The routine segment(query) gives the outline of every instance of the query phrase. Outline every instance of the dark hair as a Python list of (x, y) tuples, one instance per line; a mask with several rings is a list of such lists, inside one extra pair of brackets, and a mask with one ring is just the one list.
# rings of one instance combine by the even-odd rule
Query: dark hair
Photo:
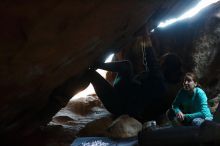
[(126, 47), (125, 54), (126, 52), (125, 58), (128, 60), (130, 60), (134, 67), (134, 73), (136, 74), (143, 71), (144, 69), (145, 71), (145, 67), (143, 63), (143, 57), (142, 59), (143, 53), (143, 48), (145, 48), (149, 46), (152, 46), (151, 41), (149, 36), (145, 35), (141, 36), (138, 37), (134, 39), (136, 40), (133, 40), (132, 44), (127, 48)]
[(164, 68), (168, 68), (166, 69), (173, 70), (180, 69), (182, 65), (182, 62), (180, 58), (177, 54), (173, 53), (167, 53), (163, 55), (162, 56), (160, 59), (161, 66)]
[(194, 82), (198, 82), (198, 79), (196, 75), (194, 75), (196, 74), (192, 72), (188, 72), (184, 75), (187, 76), (193, 77), (192, 78)]
[(198, 79), (195, 73), (191, 72), (187, 72), (186, 74), (185, 72), (185, 76), (190, 76), (193, 80), (193, 81), (197, 83), (197, 87), (201, 87), (201, 86), (198, 81)]
[(165, 78), (168, 82), (173, 83), (177, 83), (181, 81), (182, 73), (182, 62), (180, 58), (177, 54), (173, 53), (168, 53), (164, 54), (160, 59), (160, 62), (163, 72)]

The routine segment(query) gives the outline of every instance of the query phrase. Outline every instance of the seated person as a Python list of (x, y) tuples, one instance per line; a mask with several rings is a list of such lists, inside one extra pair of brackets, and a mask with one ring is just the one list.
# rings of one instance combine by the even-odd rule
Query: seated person
[(207, 99), (207, 97), (204, 91), (199, 87), (198, 88), (198, 83), (196, 77), (194, 73), (189, 72), (185, 74), (185, 75), (183, 83), (183, 88), (179, 90), (179, 91), (172, 105), (172, 109), (168, 110), (167, 114), (168, 118), (172, 121), (176, 119), (177, 124), (186, 125), (194, 125), (199, 126), (205, 120), (211, 120), (213, 119), (213, 115), (212, 115), (208, 106)]

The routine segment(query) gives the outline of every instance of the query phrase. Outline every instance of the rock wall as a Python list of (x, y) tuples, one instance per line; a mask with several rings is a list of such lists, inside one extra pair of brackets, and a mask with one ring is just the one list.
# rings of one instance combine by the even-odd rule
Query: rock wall
[(127, 0), (107, 1), (97, 0), (93, 1), (83, 0), (76, 0), (72, 1), (66, 0), (61, 1), (59, 0), (32, 1), (24, 0), (19, 1), (14, 0), (10, 1), (0, 1), (0, 55), (0, 80), (1, 94), (0, 109), (1, 113), (0, 118), (0, 137), (7, 142), (14, 142), (8, 139), (19, 139), (28, 136), (37, 128), (48, 123), (56, 112), (66, 105), (68, 101), (74, 94), (87, 85), (83, 80), (83, 74), (89, 66), (99, 58), (105, 58), (110, 51), (119, 49), (125, 44), (132, 39), (132, 35), (142, 26), (144, 25), (153, 11), (164, 2), (160, 1), (143, 1)]
[(159, 56), (167, 52), (174, 52), (178, 54), (181, 58), (183, 62), (183, 67), (185, 72), (190, 71), (194, 71), (197, 75), (203, 88), (205, 89), (207, 93), (209, 98), (213, 98), (217, 96), (220, 92), (219, 90), (220, 86), (219, 77), (220, 77), (219, 66), (220, 61), (218, 56), (220, 52), (219, 53), (220, 42), (219, 44), (220, 39), (219, 34), (219, 11), (220, 9), (218, 4), (207, 8), (197, 15), (189, 20), (185, 20), (169, 26), (165, 28), (159, 28), (156, 32), (152, 34), (154, 43), (156, 47)]
[(193, 61), (195, 62), (195, 67), (194, 69), (197, 74), (201, 79), (201, 81), (206, 89), (211, 98), (216, 97), (220, 92), (220, 69), (219, 65), (220, 61), (219, 57), (220, 53), (220, 14), (220, 9), (218, 6), (213, 12), (213, 13), (208, 15), (204, 25), (200, 31), (200, 35), (199, 35), (198, 39), (196, 39), (194, 43), (195, 49), (193, 57)]

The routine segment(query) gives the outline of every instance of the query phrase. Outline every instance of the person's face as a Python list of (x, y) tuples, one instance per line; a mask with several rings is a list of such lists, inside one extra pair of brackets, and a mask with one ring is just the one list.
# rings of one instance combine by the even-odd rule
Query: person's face
[(195, 82), (191, 76), (185, 76), (184, 79), (183, 83), (183, 87), (185, 90), (193, 92), (194, 88), (197, 86), (197, 82)]

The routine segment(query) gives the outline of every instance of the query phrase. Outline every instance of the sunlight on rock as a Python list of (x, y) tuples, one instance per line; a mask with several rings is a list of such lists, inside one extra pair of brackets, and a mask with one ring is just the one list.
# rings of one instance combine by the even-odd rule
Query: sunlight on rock
[(179, 17), (177, 18), (173, 18), (160, 23), (157, 27), (162, 28), (174, 23), (178, 21), (193, 17), (194, 16), (200, 11), (206, 7), (219, 1), (220, 0), (201, 0), (195, 7), (189, 10), (183, 14)]
[[(95, 91), (91, 83), (90, 83), (88, 87), (84, 90), (78, 93), (69, 100), (71, 101), (82, 97), (86, 97), (86, 96), (91, 94), (95, 94)], [(102, 77), (106, 78), (106, 75), (107, 71), (100, 69), (95, 70), (101, 75), (102, 75)], [(109, 55), (110, 56), (106, 59), (105, 63), (110, 62), (111, 62), (114, 56), (114, 54), (113, 54)]]

